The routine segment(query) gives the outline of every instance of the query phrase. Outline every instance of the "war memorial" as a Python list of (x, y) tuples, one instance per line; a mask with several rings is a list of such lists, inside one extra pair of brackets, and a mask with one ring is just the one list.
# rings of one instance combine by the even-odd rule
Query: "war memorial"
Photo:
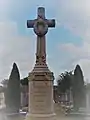
[[(34, 32), (36, 35), (37, 42), (36, 47), (36, 59), (34, 67), (28, 76), (29, 90), (28, 110), (29, 111), (24, 114), (23, 114), (20, 112), (16, 113), (12, 113), (12, 112), (8, 114), (7, 113), (3, 113), (1, 109), (0, 116), (0, 120), (82, 120), (89, 120), (90, 118), (89, 114), (85, 113), (84, 117), (83, 114), (78, 112), (79, 113), (75, 113), (69, 114), (71, 116), (66, 115), (64, 112), (60, 113), (61, 112), (59, 104), (54, 103), (53, 98), (53, 92), (54, 76), (53, 71), (52, 73), (48, 67), (46, 57), (47, 56), (46, 49), (46, 35), (48, 31), (49, 28), (54, 28), (55, 26), (55, 19), (47, 19), (45, 15), (45, 8), (43, 7), (38, 7), (37, 12), (37, 18), (33, 20), (27, 20), (27, 28), (31, 28), (35, 31)], [(14, 112), (17, 110), (19, 110), (19, 105), (21, 104), (18, 104), (17, 107), (16, 107), (13, 112)], [(11, 73), (10, 79), (13, 79), (13, 74), (11, 71), (12, 75)], [(20, 81), (19, 71), (17, 77)], [(17, 70), (18, 72), (18, 69), (15, 63), (14, 66)], [(15, 98), (13, 98), (14, 103), (16, 104)], [(13, 70), (16, 74), (16, 70), (13, 69)], [(18, 86), (18, 87), (20, 91), (20, 86)], [(20, 98), (18, 100), (20, 103)], [(78, 118), (77, 116), (80, 114), (80, 115)], [(19, 85), (19, 80), (18, 83), (17, 85)], [(11, 85), (12, 89), (14, 88)], [(13, 106), (15, 107), (15, 105), (11, 105)], [(18, 95), (19, 97), (19, 92)], [(88, 108), (88, 103), (87, 106)], [(88, 96), (86, 97), (88, 98)], [(88, 99), (86, 100), (88, 101)], [(63, 116), (62, 114), (63, 113)]]

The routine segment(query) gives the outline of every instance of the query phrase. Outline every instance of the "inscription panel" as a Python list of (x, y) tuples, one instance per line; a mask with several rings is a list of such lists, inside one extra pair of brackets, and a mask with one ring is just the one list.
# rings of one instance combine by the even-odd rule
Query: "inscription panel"
[(30, 99), (29, 97), (30, 103), (33, 103), (29, 105), (30, 109), (30, 112), (33, 113), (39, 114), (42, 113), (46, 114), (45, 113), (47, 114), (53, 112), (53, 98), (51, 97), (53, 97), (52, 82), (50, 81), (31, 81), (30, 84), (30, 90), (29, 88), (30, 95)]

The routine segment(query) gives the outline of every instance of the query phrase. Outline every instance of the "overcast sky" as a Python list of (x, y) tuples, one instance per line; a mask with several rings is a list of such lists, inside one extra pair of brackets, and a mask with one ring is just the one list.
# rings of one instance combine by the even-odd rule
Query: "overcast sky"
[(0, 0), (0, 80), (2, 80), (9, 77), (13, 62), (16, 62), (19, 68), (21, 77), (24, 77), (28, 75), (28, 74), (32, 69), (34, 65), (35, 59), (36, 36), (32, 30), (26, 28), (27, 19), (32, 19), (36, 18), (37, 8), (40, 6), (44, 6), (46, 9), (46, 14), (47, 18), (55, 18), (56, 20), (56, 27), (52, 29), (50, 29), (47, 35), (47, 61), (50, 69), (54, 72), (56, 78), (61, 72), (63, 72), (66, 70), (72, 70), (74, 69), (76, 64), (80, 64), (82, 69), (84, 73), (85, 81), (87, 78), (90, 82), (90, 28), (90, 0), (37, 0), (39, 1), (33, 0)]

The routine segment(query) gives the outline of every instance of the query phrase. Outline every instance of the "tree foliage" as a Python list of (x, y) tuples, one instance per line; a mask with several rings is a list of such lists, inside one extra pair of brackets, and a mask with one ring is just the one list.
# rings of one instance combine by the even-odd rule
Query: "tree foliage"
[(63, 72), (60, 76), (59, 74), (59, 78), (57, 82), (59, 91), (64, 93), (68, 90), (69, 90), (72, 85), (72, 78), (73, 76), (72, 71), (68, 72), (66, 70), (64, 74)]
[(77, 110), (80, 106), (83, 106), (84, 102), (83, 101), (85, 96), (83, 95), (85, 95), (85, 91), (84, 80), (83, 73), (80, 66), (78, 65), (76, 65), (76, 67), (74, 71), (74, 75), (73, 86), (73, 93), (74, 105)]
[(26, 78), (21, 79), (21, 84), (23, 85), (27, 85), (28, 87), (28, 77), (24, 77)]
[(72, 88), (72, 92), (73, 96), (74, 107), (77, 109), (80, 107), (85, 106), (85, 89), (84, 80), (83, 73), (80, 66), (78, 65), (76, 65), (76, 67), (74, 71), (74, 74), (72, 74), (72, 71), (63, 73), (60, 75), (59, 74), (59, 78), (57, 82), (58, 84), (59, 92), (65, 93), (68, 89), (69, 91), (71, 87)]
[(19, 71), (17, 67), (16, 63), (14, 63), (13, 66), (9, 79), (7, 86), (7, 88), (5, 94), (5, 99), (7, 110), (10, 112), (19, 112), (20, 106), (20, 78)]

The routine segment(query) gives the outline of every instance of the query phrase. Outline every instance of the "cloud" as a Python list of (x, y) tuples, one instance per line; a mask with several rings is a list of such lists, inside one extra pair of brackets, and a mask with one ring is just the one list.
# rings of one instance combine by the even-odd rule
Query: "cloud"
[[(61, 44), (59, 47), (59, 49), (64, 53), (64, 57), (66, 54), (70, 57), (66, 58), (69, 60), (66, 60), (66, 64), (65, 62), (64, 64), (69, 66), (70, 69), (70, 65), (73, 69), (74, 69), (77, 64), (79, 64), (80, 65), (82, 69), (84, 74), (85, 80), (90, 78), (90, 72), (89, 74), (90, 70), (90, 44), (86, 42), (85, 43), (84, 41), (82, 46), (77, 46), (72, 43)], [(90, 80), (89, 81), (90, 83)]]
[(89, 35), (87, 35), (90, 29), (90, 1), (88, 0), (66, 0), (68, 1), (64, 0), (60, 0), (62, 1), (56, 0), (56, 3), (55, 1), (57, 8), (55, 10), (56, 12), (58, 23), (62, 24), (66, 27), (68, 28), (75, 33), (79, 34), (80, 35), (89, 37), (87, 36)]
[[(57, 0), (55, 1), (57, 8), (55, 8), (57, 18), (58, 26), (62, 25), (67, 29), (68, 29), (77, 36), (80, 36), (78, 37), (82, 38), (82, 44), (80, 45), (76, 45), (73, 43), (73, 39), (72, 38), (72, 43), (67, 43), (61, 44), (59, 45), (59, 49), (64, 55), (64, 57), (69, 56), (65, 62), (63, 67), (66, 68), (71, 68), (69, 67), (75, 68), (76, 63), (77, 64), (80, 64), (82, 69), (83, 69), (84, 74), (85, 78), (85, 80), (90, 78), (90, 72), (89, 74), (90, 68), (90, 1), (88, 0), (60, 0), (62, 1)], [(90, 80), (89, 81), (90, 83)]]
[[(64, 27), (68, 29), (77, 36), (80, 36), (82, 39), (82, 44), (77, 46), (78, 45), (73, 44), (73, 40), (72, 38), (72, 43), (61, 44), (59, 45), (59, 49), (63, 55), (63, 63), (60, 71), (61, 71), (68, 68), (69, 69), (74, 68), (75, 66), (75, 64), (80, 63), (81, 66), (84, 72), (86, 78), (90, 78), (89, 74), (90, 68), (89, 70), (90, 58), (90, 0), (53, 0), (53, 2), (50, 0), (43, 1), (43, 2), (40, 0), (37, 2), (34, 0), (32, 1), (28, 0), (24, 2), (21, 1), (17, 2), (17, 0), (15, 1), (15, 3), (10, 2), (10, 5), (13, 7), (7, 7), (10, 8), (8, 12), (12, 12), (15, 17), (21, 14), (22, 15), (23, 13), (26, 14), (27, 10), (31, 9), (31, 7), (36, 7), (40, 5), (45, 6), (47, 12), (51, 9), (56, 19), (57, 26), (63, 25)], [(26, 36), (19, 35), (18, 31), (18, 27), (16, 22), (3, 22), (5, 23), (0, 23), (0, 55), (1, 59), (0, 66), (3, 66), (0, 68), (4, 68), (0, 70), (0, 76), (7, 76), (7, 72), (10, 71), (9, 65), (10, 67), (13, 61), (15, 61), (17, 62), (20, 68), (22, 74), (24, 74), (28, 72), (31, 67), (33, 62), (34, 54), (35, 50), (32, 50), (36, 47), (33, 45), (35, 45), (32, 40), (33, 39), (31, 36), (31, 39)], [(6, 15), (6, 14), (0, 14), (2, 15)], [(7, 18), (9, 15), (7, 14)], [(53, 62), (56, 64), (55, 61)], [(8, 10), (4, 11), (7, 12), (7, 11)], [(50, 14), (49, 13), (45, 13), (48, 14)], [(56, 66), (58, 67), (59, 66), (55, 65)], [(55, 67), (51, 68), (54, 69), (54, 68)], [(6, 18), (5, 16), (3, 17)], [(10, 1), (12, 0), (8, 0)], [(67, 59), (66, 57), (67, 55)], [(65, 56), (65, 60), (64, 58)]]
[(31, 35), (31, 37), (23, 35), (20, 35), (18, 32), (18, 27), (16, 22), (11, 22), (11, 21), (9, 22), (0, 22), (0, 69), (1, 67), (0, 72), (0, 80), (1, 80), (8, 77), (11, 71), (11, 69), (13, 62), (16, 62), (18, 66), (20, 69), (21, 77), (26, 76), (27, 76), (29, 71), (30, 71), (33, 66), (34, 60), (35, 49), (33, 48), (35, 48), (35, 44), (33, 39), (34, 39)]

